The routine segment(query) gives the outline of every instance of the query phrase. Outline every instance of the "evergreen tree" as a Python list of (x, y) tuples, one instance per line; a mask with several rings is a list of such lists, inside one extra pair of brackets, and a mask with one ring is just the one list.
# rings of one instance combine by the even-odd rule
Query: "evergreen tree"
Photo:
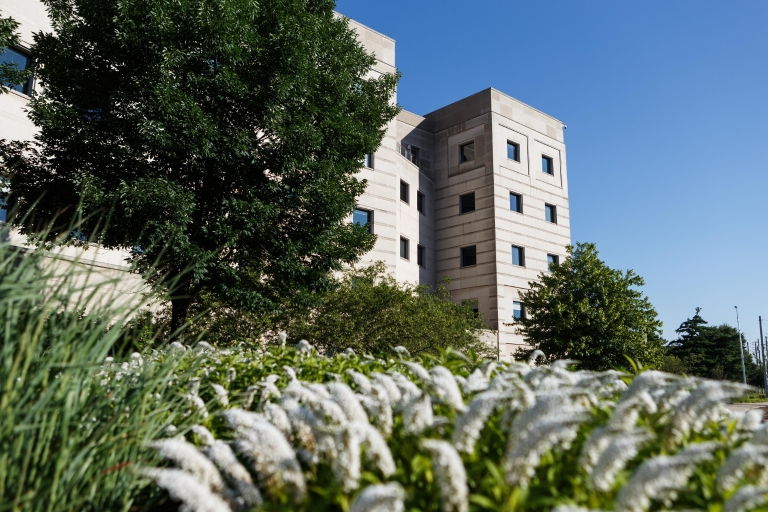
[[(701, 308), (697, 307), (694, 316), (684, 321), (676, 331), (678, 338), (667, 345), (670, 354), (679, 358), (688, 374), (706, 378), (736, 381), (743, 381), (739, 335), (736, 328), (726, 324), (718, 326), (709, 326), (700, 314)], [(762, 385), (762, 377), (758, 366), (747, 349), (743, 334), (741, 337), (745, 366), (748, 382), (754, 385)]]
[(1, 171), (12, 180), (8, 204), (17, 214), (12, 220), (24, 234), (35, 235), (52, 223), (49, 238), (66, 237), (73, 222), (78, 225), (73, 244), (91, 238), (107, 248), (131, 248), (137, 270), (151, 273), (151, 280), (168, 288), (172, 298), (172, 328), (182, 326), (191, 302), (203, 291), (232, 307), (261, 312), (274, 311), (286, 295), (300, 302), (331, 286), (333, 273), (371, 249), (375, 238), (363, 227), (346, 222), (366, 184), (355, 177), (364, 155), (375, 151), (399, 108), (391, 102), (398, 76), (370, 74), (376, 58), (367, 54), (345, 19), (334, 14), (334, 0), (44, 0), (51, 16), (53, 33), (37, 33), (32, 51), (42, 92), (30, 103), (30, 116), (40, 131), (33, 144), (4, 142), (0, 147)]

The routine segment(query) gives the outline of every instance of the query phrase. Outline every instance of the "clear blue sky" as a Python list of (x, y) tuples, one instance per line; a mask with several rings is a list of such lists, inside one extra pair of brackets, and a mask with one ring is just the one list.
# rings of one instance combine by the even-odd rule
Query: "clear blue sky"
[(398, 94), (401, 106), (420, 115), (492, 86), (565, 122), (571, 210), (572, 241), (595, 242), (602, 257), (612, 268), (633, 269), (647, 280), (643, 289), (660, 314), (667, 339), (675, 337), (674, 330), (700, 305), (703, 317), (712, 324), (736, 323), (734, 306), (739, 305), (743, 329), (750, 343), (758, 338), (758, 315), (768, 316), (768, 274), (765, 263), (768, 252), (768, 60), (768, 1), (646, 0), (626, 1), (512, 0), (338, 0), (337, 11), (397, 40), (397, 66), (403, 75)]

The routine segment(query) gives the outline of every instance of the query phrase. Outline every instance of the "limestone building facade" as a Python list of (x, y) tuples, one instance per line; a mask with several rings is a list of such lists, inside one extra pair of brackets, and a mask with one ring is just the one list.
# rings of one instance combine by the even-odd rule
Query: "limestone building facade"
[[(515, 318), (525, 314), (520, 305), (520, 292), (529, 288), (529, 283), (565, 257), (565, 248), (570, 242), (570, 223), (564, 123), (491, 87), (423, 116), (403, 110), (391, 124), (378, 151), (367, 162), (360, 176), (368, 181), (368, 189), (359, 199), (357, 221), (371, 220), (372, 231), (378, 236), (375, 248), (366, 256), (367, 261), (383, 260), (398, 280), (433, 285), (445, 275), (451, 279), (450, 289), (454, 300), (472, 301), (495, 331), (501, 357), (511, 355), (523, 341), (515, 332)], [(353, 20), (352, 24), (368, 51), (377, 56), (376, 72), (395, 71), (395, 41)]]
[[(359, 175), (369, 183), (350, 221), (368, 224), (378, 240), (361, 264), (382, 260), (399, 281), (434, 285), (446, 275), (450, 278), (453, 299), (473, 302), (496, 333), (495, 339), (502, 357), (511, 354), (522, 340), (515, 332), (515, 317), (525, 313), (519, 307), (519, 295), (540, 273), (548, 271), (548, 263), (565, 258), (565, 246), (570, 243), (570, 223), (563, 123), (495, 89), (490, 88), (422, 116), (404, 110), (390, 123), (379, 150), (367, 157)], [(19, 20), (22, 45), (2, 58), (22, 58), (32, 43), (32, 32), (51, 29), (45, 10), (39, 0), (0, 0), (0, 14)], [(0, 96), (0, 139), (32, 139), (36, 129), (24, 113), (29, 91), (36, 85), (32, 82), (20, 90)], [(354, 21), (349, 21), (364, 47), (378, 59), (372, 73), (396, 72), (395, 40)], [(106, 270), (125, 270), (125, 255), (115, 251), (93, 251), (89, 262)]]

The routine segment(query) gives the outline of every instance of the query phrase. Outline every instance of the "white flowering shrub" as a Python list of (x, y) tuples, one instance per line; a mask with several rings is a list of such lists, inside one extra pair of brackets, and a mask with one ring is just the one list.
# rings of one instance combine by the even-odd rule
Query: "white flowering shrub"
[(384, 511), (611, 510), (633, 512), (674, 509), (737, 512), (768, 509), (768, 427), (757, 414), (732, 418), (723, 405), (746, 391), (744, 386), (646, 371), (634, 377), (616, 372), (569, 371), (569, 360), (545, 366), (477, 360), (451, 351), (418, 361), (401, 349), (379, 358), (347, 352), (329, 359), (304, 342), (295, 347), (275, 347), (268, 350), (216, 350), (205, 344), (193, 348), (177, 347), (150, 357), (152, 365), (172, 364), (196, 376), (176, 385), (186, 405), (182, 416), (189, 427), (167, 432), (167, 437), (145, 445), (165, 462), (135, 470), (153, 482), (185, 511), (301, 510)]
[(704, 510), (711, 512), (768, 511), (768, 428), (757, 414), (732, 418), (722, 405), (747, 391), (739, 384), (683, 378), (649, 370), (633, 377), (616, 372), (569, 371), (569, 361), (557, 361), (548, 366), (497, 363), (448, 351), (437, 357), (414, 358), (402, 347), (378, 358), (348, 350), (333, 357), (322, 356), (307, 342), (260, 351), (244, 347), (223, 351), (204, 341), (157, 343), (165, 349), (132, 354), (120, 351), (136, 308), (114, 305), (99, 284), (88, 284), (88, 269), (47, 266), (41, 252), (27, 253), (0, 243), (0, 510), (61, 512), (90, 510), (271, 511), (413, 512), (613, 510), (617, 511)]

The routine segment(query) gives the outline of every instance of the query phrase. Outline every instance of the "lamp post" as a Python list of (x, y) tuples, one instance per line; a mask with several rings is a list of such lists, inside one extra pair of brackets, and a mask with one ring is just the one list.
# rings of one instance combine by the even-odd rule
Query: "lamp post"
[(762, 322), (762, 318), (763, 317), (759, 316), (760, 334), (759, 359), (763, 360), (762, 361), (761, 368), (763, 374), (764, 388), (764, 394), (768, 397), (768, 376), (766, 373), (765, 350), (765, 346), (764, 344), (765, 340), (763, 336)]
[(743, 377), (744, 384), (746, 385), (747, 383), (745, 367), (743, 349), (743, 345), (741, 336), (739, 316), (738, 313), (738, 307), (734, 306), (736, 310), (737, 322), (738, 339), (740, 348), (741, 362)]

